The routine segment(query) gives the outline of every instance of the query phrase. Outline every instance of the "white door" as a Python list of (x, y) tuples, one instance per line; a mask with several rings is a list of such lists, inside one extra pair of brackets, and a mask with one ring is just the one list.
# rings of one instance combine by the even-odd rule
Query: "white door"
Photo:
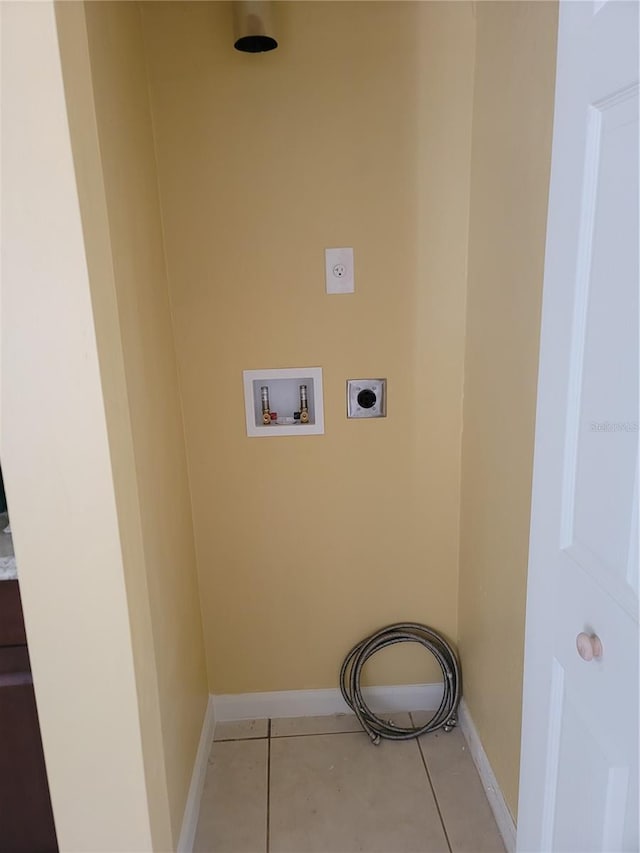
[(546, 253), (528, 587), (522, 748), (517, 850), (587, 853), (591, 851), (638, 851), (638, 356), (639, 267), (638, 260), (638, 3), (618, 0), (561, 2), (552, 165)]

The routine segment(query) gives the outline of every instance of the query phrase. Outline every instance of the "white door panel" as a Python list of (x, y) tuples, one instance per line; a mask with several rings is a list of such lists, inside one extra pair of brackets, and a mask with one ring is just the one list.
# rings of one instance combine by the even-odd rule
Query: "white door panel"
[[(637, 721), (638, 709), (637, 694), (628, 696), (620, 677), (621, 672), (632, 673), (638, 666), (636, 622), (626, 614), (620, 614), (617, 601), (602, 592), (594, 580), (584, 576), (579, 566), (569, 561), (563, 570), (563, 580), (572, 591), (564, 602), (560, 595), (551, 620), (555, 625), (554, 644), (556, 651), (551, 667), (553, 702), (550, 709), (548, 759), (544, 796), (546, 817), (545, 838), (540, 850), (574, 851), (633, 850), (634, 837), (624, 830), (624, 819), (634, 810), (628, 796), (635, 776), (629, 761), (638, 750)], [(602, 658), (586, 662), (578, 655), (575, 638), (581, 631), (598, 634), (603, 646)], [(607, 847), (602, 844), (604, 838), (620, 837), (620, 846)], [(611, 809), (608, 800), (615, 793), (612, 803), (624, 806), (619, 812)], [(619, 737), (622, 730), (628, 737)]]
[[(593, 223), (588, 235), (588, 225), (581, 229), (585, 244), (578, 247), (584, 257), (575, 310), (585, 317), (584, 334), (573, 335), (572, 366), (580, 386), (579, 406), (566, 439), (576, 447), (576, 468), (572, 486), (574, 493), (567, 503), (574, 506), (571, 543), (591, 551), (603, 571), (614, 574), (618, 583), (627, 584), (628, 549), (631, 529), (635, 466), (631, 464), (637, 443), (638, 381), (637, 377), (638, 257), (634, 247), (638, 232), (638, 199), (635, 190), (638, 184), (638, 86), (634, 86), (615, 98), (590, 111), (587, 134), (588, 155), (584, 197), (580, 213), (582, 222)], [(622, 173), (621, 162), (631, 167)]]
[[(638, 851), (638, 831), (638, 326), (640, 270), (638, 260), (638, 6), (637, 2), (561, 2), (552, 167), (546, 252), (529, 567), (518, 843), (519, 851), (576, 851)], [(581, 631), (602, 641), (602, 657), (582, 660), (575, 643)]]

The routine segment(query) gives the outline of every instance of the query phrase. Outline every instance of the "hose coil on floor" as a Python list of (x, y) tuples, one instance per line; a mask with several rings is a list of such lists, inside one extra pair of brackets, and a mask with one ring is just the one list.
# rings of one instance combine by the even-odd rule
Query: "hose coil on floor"
[[(351, 649), (343, 662), (340, 672), (340, 687), (343, 697), (354, 713), (374, 744), (379, 744), (381, 738), (393, 740), (407, 740), (443, 728), (448, 731), (457, 724), (457, 710), (461, 695), (461, 672), (456, 653), (443, 637), (427, 626), (417, 623), (406, 622), (389, 625), (367, 637)], [(443, 696), (439, 707), (429, 721), (423, 726), (409, 728), (396, 725), (374, 714), (364, 700), (361, 687), (361, 673), (366, 662), (378, 651), (401, 642), (411, 642), (421, 644), (436, 658), (443, 675)]]

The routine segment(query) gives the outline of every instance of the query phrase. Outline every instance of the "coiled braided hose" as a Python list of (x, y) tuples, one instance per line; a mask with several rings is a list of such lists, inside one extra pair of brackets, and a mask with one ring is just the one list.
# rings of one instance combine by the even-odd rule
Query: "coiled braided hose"
[[(340, 674), (340, 688), (344, 698), (375, 745), (379, 744), (381, 738), (393, 740), (407, 740), (441, 728), (448, 732), (457, 724), (457, 710), (461, 695), (461, 672), (456, 653), (443, 637), (429, 627), (418, 623), (407, 622), (390, 625), (368, 636), (350, 650), (341, 667)], [(403, 727), (381, 718), (372, 712), (364, 700), (360, 684), (362, 669), (369, 658), (380, 650), (402, 642), (418, 643), (430, 651), (437, 661), (443, 674), (443, 696), (439, 707), (429, 721), (421, 727)]]

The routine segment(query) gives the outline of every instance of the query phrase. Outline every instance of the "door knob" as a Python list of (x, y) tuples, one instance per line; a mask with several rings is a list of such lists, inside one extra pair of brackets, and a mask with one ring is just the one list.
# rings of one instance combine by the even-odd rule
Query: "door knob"
[(594, 658), (601, 658), (603, 650), (601, 641), (597, 635), (590, 635), (581, 631), (576, 638), (576, 647), (581, 658), (586, 661), (590, 661)]

